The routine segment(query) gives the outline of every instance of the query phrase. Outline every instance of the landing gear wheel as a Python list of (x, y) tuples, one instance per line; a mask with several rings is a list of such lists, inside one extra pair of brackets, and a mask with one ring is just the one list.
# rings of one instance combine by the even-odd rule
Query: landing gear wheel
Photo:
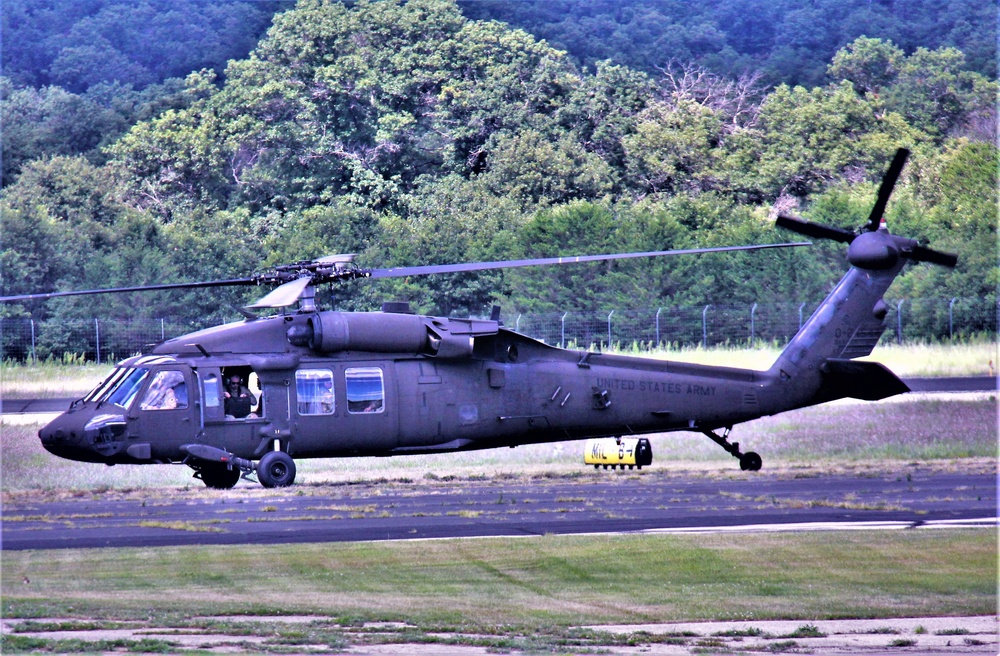
[(729, 441), (728, 437), (731, 431), (732, 426), (726, 426), (724, 432), (721, 436), (710, 430), (702, 430), (702, 433), (715, 442), (734, 457), (739, 460), (742, 471), (757, 471), (761, 469), (762, 465), (762, 458), (755, 452), (742, 453), (739, 448), (739, 443)]
[(755, 452), (746, 452), (739, 457), (741, 470), (746, 471), (759, 471), (762, 466), (762, 458)]
[(295, 478), (296, 468), (293, 460), (287, 453), (279, 451), (271, 451), (264, 455), (260, 460), (256, 468), (259, 482), (267, 488), (292, 486)]
[(206, 465), (201, 467), (197, 475), (209, 489), (231, 489), (236, 485), (242, 475), (240, 469), (230, 469), (224, 465)]

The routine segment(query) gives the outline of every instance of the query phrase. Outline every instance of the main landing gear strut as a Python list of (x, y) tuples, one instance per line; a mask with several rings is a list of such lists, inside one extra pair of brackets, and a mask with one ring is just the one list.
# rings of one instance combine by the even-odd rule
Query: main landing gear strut
[(190, 456), (183, 461), (195, 470), (194, 476), (201, 479), (207, 487), (215, 489), (229, 489), (236, 485), (242, 475), (256, 472), (260, 484), (267, 488), (291, 486), (294, 481), (297, 470), (294, 461), (287, 453), (275, 450), (265, 453), (258, 462), (240, 458), (222, 449), (206, 445), (196, 444), (187, 444), (180, 448)]
[(732, 426), (727, 426), (721, 436), (710, 430), (703, 430), (702, 432), (734, 457), (739, 458), (741, 470), (746, 471), (757, 471), (761, 469), (762, 463), (761, 457), (755, 452), (742, 453), (739, 449), (739, 443), (735, 442), (729, 442), (728, 437), (732, 429)]

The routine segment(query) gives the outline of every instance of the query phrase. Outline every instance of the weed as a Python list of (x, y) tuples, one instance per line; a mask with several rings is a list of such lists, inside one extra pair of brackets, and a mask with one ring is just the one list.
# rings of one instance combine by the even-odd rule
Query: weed
[(819, 630), (815, 625), (808, 624), (798, 627), (795, 631), (780, 637), (785, 638), (822, 638), (828, 635)]
[(767, 650), (773, 653), (779, 653), (792, 650), (798, 648), (798, 643), (793, 640), (789, 640), (785, 641), (775, 642), (767, 645)]

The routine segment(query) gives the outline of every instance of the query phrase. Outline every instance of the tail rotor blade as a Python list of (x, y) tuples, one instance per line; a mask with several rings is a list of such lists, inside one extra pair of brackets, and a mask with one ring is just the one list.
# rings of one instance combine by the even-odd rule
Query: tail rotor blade
[(882, 180), (877, 197), (864, 230), (870, 232), (878, 230), (880, 222), (885, 210), (889, 198), (905, 164), (910, 151), (904, 148), (899, 148)]
[(958, 257), (957, 255), (935, 250), (918, 245), (913, 247), (911, 251), (907, 254), (910, 259), (916, 261), (921, 261), (953, 268), (957, 265)]
[(843, 229), (809, 222), (793, 217), (786, 215), (779, 215), (776, 221), (777, 226), (797, 232), (810, 237), (824, 239), (830, 239), (849, 244), (853, 241), (856, 235), (851, 231)]

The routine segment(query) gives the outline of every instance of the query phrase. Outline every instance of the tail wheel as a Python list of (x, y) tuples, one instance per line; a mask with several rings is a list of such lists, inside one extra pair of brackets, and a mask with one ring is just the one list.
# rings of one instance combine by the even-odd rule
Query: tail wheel
[(296, 473), (296, 468), (293, 460), (287, 453), (280, 451), (271, 451), (262, 457), (256, 467), (259, 482), (266, 488), (285, 487), (293, 484)]
[(755, 452), (748, 452), (740, 456), (740, 466), (742, 471), (759, 471), (762, 466), (762, 458)]

